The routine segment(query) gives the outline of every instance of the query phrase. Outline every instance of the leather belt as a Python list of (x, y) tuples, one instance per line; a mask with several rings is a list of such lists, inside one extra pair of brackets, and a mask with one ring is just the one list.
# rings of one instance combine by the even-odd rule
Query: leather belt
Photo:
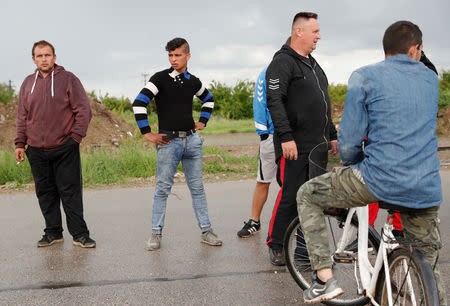
[(175, 131), (161, 130), (157, 133), (168, 135), (166, 137), (170, 139), (175, 138), (185, 138), (197, 132), (193, 129), (190, 130), (186, 131)]

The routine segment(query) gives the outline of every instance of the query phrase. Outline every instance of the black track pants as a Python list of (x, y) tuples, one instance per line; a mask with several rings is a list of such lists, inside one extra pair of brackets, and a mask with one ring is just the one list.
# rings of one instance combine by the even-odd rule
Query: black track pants
[(66, 143), (57, 149), (46, 151), (29, 146), (26, 151), (27, 156), (30, 164), (35, 184), (36, 193), (43, 216), (45, 220), (45, 233), (57, 236), (61, 235), (63, 230), (61, 217), (60, 202), (62, 201), (63, 206), (66, 217), (68, 230), (75, 239), (82, 236), (88, 236), (89, 232), (83, 217), (82, 185), (81, 174), (81, 165), (79, 148), (79, 144), (70, 138)]
[[(297, 160), (288, 160), (283, 157), (277, 162), (277, 181), (281, 188), (277, 197), (270, 222), (267, 240), (267, 245), (271, 248), (279, 250), (283, 248), (283, 239), (287, 228), (294, 218), (298, 216), (296, 197), (299, 189), (308, 179), (324, 173), (324, 171), (314, 166), (310, 166), (309, 159), (309, 153), (300, 153)], [(316, 153), (313, 160), (320, 165), (320, 167), (326, 168), (327, 160), (327, 151), (320, 153)], [(299, 232), (298, 240), (304, 244), (303, 233)]]

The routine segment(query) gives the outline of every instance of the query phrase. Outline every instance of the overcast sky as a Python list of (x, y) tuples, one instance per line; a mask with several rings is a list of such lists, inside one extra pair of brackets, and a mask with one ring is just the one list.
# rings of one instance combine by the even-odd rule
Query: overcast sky
[(358, 67), (383, 60), (381, 40), (385, 29), (394, 22), (400, 20), (409, 20), (419, 25), (423, 33), (424, 51), (439, 70), (450, 70), (450, 0), (377, 0), (303, 1), (297, 0), (255, 1), (235, 0), (217, 1), (89, 0), (68, 1), (64, 0), (29, 1), (21, 0), (0, 0), (0, 24), (2, 31), (0, 51), (0, 82), (12, 81), (18, 91), (25, 76), (32, 73), (35, 67), (31, 59), (31, 47), (34, 42), (43, 39), (55, 45), (58, 63), (79, 77), (88, 92), (95, 89), (97, 93), (134, 98), (143, 86), (143, 73), (151, 74), (169, 67), (165, 45), (167, 41), (175, 37), (184, 37), (190, 42), (192, 56), (187, 69), (208, 85), (213, 79), (232, 85), (238, 80), (247, 79), (254, 80), (262, 68), (267, 65), (289, 35), (293, 16), (300, 11), (318, 12), (322, 38), (313, 54), (325, 71), (330, 83), (346, 83), (351, 72)]

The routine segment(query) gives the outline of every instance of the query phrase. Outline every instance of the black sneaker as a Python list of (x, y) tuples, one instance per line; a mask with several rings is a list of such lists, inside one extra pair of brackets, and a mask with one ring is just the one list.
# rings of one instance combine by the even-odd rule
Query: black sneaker
[(269, 248), (269, 256), (271, 264), (275, 266), (282, 266), (286, 265), (285, 258), (283, 250), (280, 250)]
[(304, 301), (309, 304), (322, 302), (331, 300), (343, 294), (345, 292), (338, 286), (336, 278), (330, 278), (324, 285), (320, 285), (317, 281), (314, 281), (308, 289), (303, 292)]
[(358, 251), (358, 238), (355, 239), (355, 240), (350, 243), (345, 247), (345, 251), (355, 253), (359, 252)]
[(403, 230), (394, 230), (396, 229), (392, 230), (392, 235), (393, 233), (394, 238), (402, 240), (400, 239), (403, 238), (404, 238)]
[[(358, 251), (358, 238), (356, 238), (356, 239), (346, 246), (344, 251), (345, 251), (349, 253), (357, 253)], [(368, 244), (368, 252), (372, 252), (373, 250), (373, 246), (372, 248), (370, 244)]]
[(244, 227), (236, 234), (241, 238), (248, 238), (257, 233), (261, 231), (260, 223), (258, 220), (257, 222), (251, 219), (250, 218), (248, 222), (244, 222)]
[(75, 245), (79, 246), (83, 248), (92, 248), (96, 247), (96, 242), (88, 236), (83, 236), (73, 240), (73, 245)]
[(55, 236), (46, 234), (44, 235), (43, 235), (42, 239), (37, 242), (37, 247), (44, 247), (49, 246), (55, 243), (63, 242), (64, 240), (62, 235), (60, 236)]

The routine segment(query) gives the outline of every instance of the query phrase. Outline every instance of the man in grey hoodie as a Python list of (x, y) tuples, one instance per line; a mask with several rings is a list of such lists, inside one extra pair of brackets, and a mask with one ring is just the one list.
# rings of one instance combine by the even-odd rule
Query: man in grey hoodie
[(82, 84), (76, 76), (55, 63), (56, 59), (54, 48), (49, 42), (42, 40), (34, 44), (32, 50), (32, 58), (37, 67), (34, 73), (25, 78), (19, 93), (16, 136), (15, 141), (15, 157), (18, 162), (23, 162), (26, 153), (30, 164), (35, 184), (36, 193), (46, 225), (42, 239), (38, 241), (37, 246), (44, 247), (63, 241), (60, 202), (62, 202), (66, 217), (68, 230), (73, 237), (73, 244), (86, 248), (96, 247), (96, 242), (89, 237), (89, 232), (83, 217), (82, 186), (79, 145), (86, 133), (92, 115), (88, 98)]

